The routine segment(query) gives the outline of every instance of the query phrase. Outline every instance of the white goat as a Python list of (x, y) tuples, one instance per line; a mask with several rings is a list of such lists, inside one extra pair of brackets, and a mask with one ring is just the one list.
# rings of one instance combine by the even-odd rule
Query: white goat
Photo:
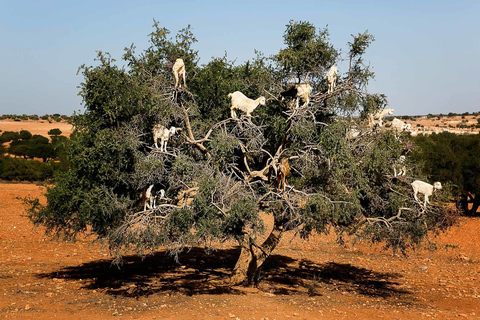
[(156, 124), (153, 128), (153, 135), (155, 146), (157, 149), (158, 147), (157, 142), (159, 138), (160, 140), (160, 151), (162, 152), (166, 152), (167, 150), (167, 143), (170, 137), (174, 134), (175, 134), (178, 129), (172, 126), (170, 129), (165, 128), (164, 126), (160, 124)]
[(280, 93), (282, 102), (287, 97), (295, 98), (296, 100), (296, 108), (298, 108), (300, 104), (300, 99), (303, 102), (302, 107), (306, 105), (310, 102), (309, 96), (312, 91), (312, 87), (307, 83), (302, 83), (298, 84), (291, 84), (288, 89)]
[(175, 88), (176, 88), (181, 84), (179, 80), (181, 80), (178, 78), (182, 77), (183, 79), (184, 86), (186, 89), (186, 76), (185, 65), (183, 59), (179, 58), (180, 59), (176, 59), (172, 69), (174, 75), (175, 81)]
[(327, 93), (332, 93), (336, 85), (337, 74), (338, 70), (336, 66), (334, 65), (332, 65), (327, 73), (325, 77), (327, 80), (328, 89)]
[(417, 199), (417, 194), (420, 193), (424, 194), (424, 207), (426, 207), (427, 203), (429, 203), (428, 197), (432, 195), (435, 189), (436, 190), (441, 190), (442, 186), (440, 182), (436, 182), (432, 185), (428, 183), (419, 180), (415, 180), (415, 181), (411, 183), (414, 193), (414, 197), (416, 201), (419, 201), (418, 197)]
[(312, 91), (312, 87), (307, 83), (296, 84), (297, 93), (296, 96), (296, 109), (297, 107), (298, 109), (300, 100), (304, 102), (302, 106), (302, 107), (307, 105), (310, 101), (309, 96)]
[(154, 186), (153, 184), (146, 189), (142, 191), (142, 196), (141, 194), (142, 199), (142, 203), (144, 206), (144, 211), (148, 209), (154, 209), (156, 206), (156, 200), (157, 196), (160, 200), (164, 198), (165, 194), (165, 190), (161, 189), (157, 194), (154, 189), (153, 190)]
[(392, 128), (398, 132), (402, 132), (405, 130), (411, 130), (411, 124), (403, 121), (396, 118), (395, 117), (392, 121)]
[(262, 96), (254, 100), (250, 99), (243, 94), (239, 91), (235, 91), (237, 92), (227, 94), (229, 98), (230, 97), (232, 102), (231, 111), (231, 117), (236, 119), (237, 117), (235, 110), (240, 110), (246, 113), (247, 117), (251, 117), (251, 113), (254, 111), (257, 106), (266, 104), (266, 99)]
[(374, 113), (370, 113), (368, 116), (369, 121), (369, 125), (372, 129), (375, 125), (375, 121), (373, 120), (377, 120), (379, 121), (378, 123), (379, 127), (383, 127), (383, 119), (388, 113), (388, 115), (392, 115), (394, 113), (394, 109), (381, 109)]
[[(403, 155), (401, 155), (398, 160), (393, 166), (394, 172), (394, 177), (401, 176), (405, 176), (406, 172), (406, 167), (405, 163), (406, 161), (406, 157)], [(397, 173), (397, 169), (398, 167), (398, 171)]]
[(296, 108), (298, 108), (300, 103), (300, 99), (303, 102), (302, 107), (307, 105), (310, 101), (309, 96), (312, 91), (312, 87), (307, 83), (302, 83), (298, 84), (290, 85), (289, 89), (280, 93), (282, 101), (287, 97), (297, 98), (296, 99)]
[(348, 130), (347, 129), (346, 135), (346, 139), (349, 140), (359, 137), (361, 134), (363, 132), (355, 127), (353, 127)]

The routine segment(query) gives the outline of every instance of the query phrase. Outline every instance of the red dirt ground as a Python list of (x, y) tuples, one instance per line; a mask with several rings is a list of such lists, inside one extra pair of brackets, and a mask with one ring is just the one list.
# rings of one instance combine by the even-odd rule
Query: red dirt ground
[(24, 215), (24, 205), (18, 197), (40, 197), (43, 188), (32, 184), (0, 184), (0, 296), (0, 319), (174, 319), (410, 319), (480, 319), (480, 218), (461, 219), (460, 224), (434, 240), (444, 248), (437, 251), (418, 250), (406, 258), (374, 250), (365, 245), (346, 248), (337, 245), (333, 236), (314, 236), (307, 242), (288, 234), (263, 270), (260, 288), (227, 287), (215, 286), (213, 281), (227, 276), (238, 254), (234, 247), (225, 244), (210, 256), (195, 248), (180, 257), (180, 264), (162, 251), (142, 259), (128, 255), (121, 269), (111, 265), (111, 256), (104, 246), (84, 240), (69, 242), (45, 237), (43, 228), (35, 228)]

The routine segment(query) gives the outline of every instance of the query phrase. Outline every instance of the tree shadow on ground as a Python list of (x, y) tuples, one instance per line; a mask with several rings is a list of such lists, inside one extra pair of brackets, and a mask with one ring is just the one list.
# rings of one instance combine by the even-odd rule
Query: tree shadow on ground
[(291, 293), (292, 289), (299, 286), (307, 289), (309, 295), (321, 295), (321, 290), (347, 292), (351, 292), (367, 296), (387, 298), (394, 296), (404, 296), (412, 293), (399, 287), (403, 284), (397, 280), (402, 277), (399, 273), (379, 272), (349, 264), (330, 262), (322, 264), (317, 264), (309, 260), (304, 259), (300, 260), (294, 265), (288, 262), (283, 262), (284, 256), (274, 255), (264, 265), (264, 273), (265, 283), (270, 285), (275, 285), (273, 291), (278, 294), (282, 293), (287, 294)]
[[(36, 274), (40, 278), (59, 278), (67, 280), (75, 280), (83, 282), (86, 289), (101, 290), (111, 295), (129, 297), (139, 297), (159, 293), (171, 293), (175, 292), (187, 295), (206, 294), (245, 294), (245, 289), (238, 287), (232, 287), (225, 284), (235, 264), (239, 254), (239, 249), (216, 250), (213, 254), (207, 254), (202, 248), (194, 248), (179, 255), (178, 262), (166, 252), (160, 252), (143, 258), (136, 256), (126, 256), (120, 268), (112, 264), (112, 260), (98, 260), (75, 266), (66, 267), (54, 272)], [(394, 281), (401, 275), (390, 273), (381, 273), (347, 264), (339, 264), (331, 262), (323, 264), (316, 264), (308, 260), (297, 260), (281, 255), (272, 255), (262, 269), (259, 289), (278, 294), (301, 294), (320, 295), (320, 289), (350, 291), (363, 295), (384, 297), (406, 295), (410, 292), (396, 288), (399, 283)]]

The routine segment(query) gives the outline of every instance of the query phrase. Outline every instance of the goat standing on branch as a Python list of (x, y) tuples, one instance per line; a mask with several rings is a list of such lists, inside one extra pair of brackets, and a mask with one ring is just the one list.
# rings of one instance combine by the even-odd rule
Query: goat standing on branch
[(412, 185), (414, 193), (414, 197), (416, 201), (419, 201), (417, 194), (420, 193), (424, 194), (424, 208), (429, 202), (429, 196), (431, 196), (435, 190), (441, 190), (442, 186), (440, 182), (436, 182), (432, 185), (428, 183), (419, 180), (415, 180), (411, 185)]
[(175, 134), (178, 129), (172, 126), (170, 129), (165, 128), (164, 126), (160, 124), (156, 124), (153, 129), (153, 135), (155, 146), (158, 150), (157, 140), (160, 139), (160, 151), (162, 152), (166, 152), (167, 150), (167, 143), (170, 137)]
[(262, 96), (254, 100), (247, 97), (239, 91), (235, 91), (237, 92), (227, 94), (229, 98), (231, 98), (232, 103), (231, 110), (231, 117), (236, 119), (237, 117), (235, 110), (240, 110), (245, 112), (247, 117), (251, 117), (251, 113), (254, 111), (257, 106), (266, 104), (266, 99)]
[(372, 128), (374, 128), (375, 124), (375, 120), (378, 120), (378, 125), (379, 127), (383, 127), (383, 118), (387, 115), (391, 115), (394, 113), (394, 109), (381, 109), (374, 113), (370, 113), (368, 116), (369, 122), (369, 126)]
[(281, 158), (280, 161), (277, 174), (277, 192), (284, 191), (285, 191), (286, 186), (287, 182), (286, 178), (290, 172), (290, 166), (287, 158)]
[(184, 87), (186, 88), (186, 76), (185, 65), (183, 59), (179, 58), (180, 59), (176, 59), (172, 69), (174, 75), (175, 81), (175, 89), (181, 85), (180, 78), (179, 80), (180, 77), (183, 78)]
[(290, 87), (288, 90), (281, 92), (282, 101), (286, 98), (284, 97), (289, 97), (296, 98), (296, 108), (298, 108), (300, 103), (300, 99), (303, 102), (302, 107), (307, 105), (310, 101), (309, 95), (310, 95), (312, 91), (312, 87), (307, 83), (302, 83), (300, 84), (296, 84)]
[(156, 199), (158, 196), (159, 200), (160, 200), (164, 198), (165, 194), (165, 190), (162, 189), (157, 192), (154, 188), (153, 184), (148, 187), (148, 188), (143, 190), (141, 195), (142, 203), (143, 207), (144, 205), (144, 211), (148, 209), (154, 209), (156, 206)]
[[(405, 176), (406, 174), (406, 167), (405, 163), (406, 161), (406, 157), (403, 155), (401, 155), (398, 160), (393, 166), (394, 172), (394, 177), (401, 176)], [(398, 173), (397, 171), (398, 168)]]
[(328, 89), (327, 93), (332, 93), (336, 85), (337, 74), (338, 70), (336, 66), (334, 65), (332, 65), (329, 70), (325, 77), (327, 81)]
[(398, 132), (402, 132), (405, 130), (411, 130), (411, 124), (407, 123), (396, 118), (395, 117), (392, 121), (392, 129), (398, 131)]

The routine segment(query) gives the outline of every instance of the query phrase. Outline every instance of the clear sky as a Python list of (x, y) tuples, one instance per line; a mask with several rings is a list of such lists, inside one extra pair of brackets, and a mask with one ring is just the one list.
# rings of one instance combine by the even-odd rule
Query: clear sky
[(328, 25), (331, 42), (345, 52), (352, 35), (368, 30), (376, 39), (369, 49), (366, 57), (376, 74), (376, 79), (370, 84), (369, 91), (386, 94), (391, 108), (395, 108), (395, 115), (416, 115), (432, 113), (465, 112), (480, 112), (480, 1), (425, 1), (419, 0), (383, 1), (316, 1), (312, 0), (294, 1), (184, 1), (156, 0), (144, 1), (42, 0), (0, 0), (0, 114), (71, 114), (75, 111), (83, 111), (77, 87), (84, 79), (76, 71), (81, 64), (93, 65), (97, 50), (109, 52), (116, 60), (121, 60), (124, 48), (134, 43), (138, 53), (148, 46), (148, 34), (153, 31), (153, 18), (173, 34), (190, 24), (198, 41), (194, 48), (199, 51), (202, 63), (206, 63), (213, 57), (223, 56), (226, 52), (229, 59), (243, 62), (254, 57), (254, 48), (268, 56), (276, 53), (284, 46), (282, 35), (289, 20), (308, 21), (320, 29)]

